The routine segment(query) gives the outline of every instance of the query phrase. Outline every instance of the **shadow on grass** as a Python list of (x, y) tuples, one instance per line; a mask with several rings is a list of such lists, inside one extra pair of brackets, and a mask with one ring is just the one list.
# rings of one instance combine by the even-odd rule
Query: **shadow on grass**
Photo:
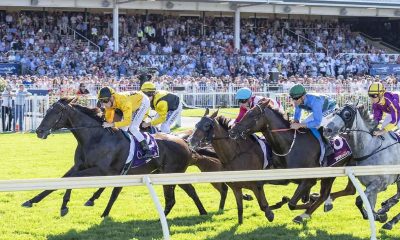
[[(162, 232), (159, 220), (134, 220), (126, 222), (117, 222), (110, 218), (106, 218), (99, 224), (93, 226), (86, 230), (80, 231), (73, 229), (63, 234), (57, 235), (51, 235), (46, 238), (50, 240), (92, 240), (102, 239), (115, 240), (127, 240), (134, 239), (145, 240), (162, 239)], [(260, 227), (250, 232), (241, 233), (237, 233), (237, 228), (240, 226), (233, 222), (228, 229), (224, 230), (215, 236), (207, 238), (207, 240), (257, 240), (262, 239), (285, 240), (303, 239), (312, 240), (359, 240), (364, 239), (355, 237), (349, 234), (333, 234), (323, 230), (318, 230), (309, 235), (307, 227), (300, 229), (293, 229), (293, 227), (289, 227), (285, 224), (277, 226), (264, 227)], [(208, 216), (178, 217), (172, 219), (168, 219), (169, 226), (179, 227), (171, 233), (171, 239), (174, 239), (174, 234), (196, 234), (193, 229), (188, 231), (186, 227), (194, 226), (203, 223), (212, 221), (213, 214), (206, 215)], [(196, 240), (196, 237), (193, 237), (189, 240)], [(215, 224), (219, 224), (217, 221)]]

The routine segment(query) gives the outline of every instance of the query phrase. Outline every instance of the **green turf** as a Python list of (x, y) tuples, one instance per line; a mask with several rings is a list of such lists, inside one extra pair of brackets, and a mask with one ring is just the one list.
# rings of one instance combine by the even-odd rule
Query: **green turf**
[[(162, 233), (156, 210), (145, 187), (128, 187), (123, 190), (108, 219), (99, 218), (111, 193), (108, 189), (93, 207), (83, 207), (84, 202), (93, 194), (95, 189), (73, 190), (69, 204), (70, 212), (65, 218), (58, 215), (64, 191), (57, 191), (31, 209), (21, 208), (21, 204), (35, 195), (38, 191), (0, 193), (0, 239), (20, 240), (29, 239), (39, 240), (44, 239), (56, 240), (67, 239), (111, 239), (120, 240), (135, 239), (146, 240), (162, 238)], [(176, 205), (168, 217), (172, 239), (185, 240), (208, 240), (212, 239), (223, 240), (296, 239), (335, 240), (369, 239), (369, 223), (362, 219), (354, 204), (355, 197), (347, 197), (335, 201), (333, 212), (325, 213), (319, 208), (310, 221), (303, 225), (297, 225), (291, 221), (303, 211), (290, 211), (287, 206), (275, 211), (275, 221), (269, 223), (254, 201), (244, 203), (244, 224), (237, 225), (237, 211), (232, 191), (229, 191), (225, 211), (219, 214), (218, 210), (219, 194), (208, 184), (197, 184), (196, 188), (200, 197), (209, 213), (207, 216), (199, 216), (197, 209), (189, 197), (180, 189), (176, 190)], [(59, 177), (70, 168), (73, 162), (73, 155), (76, 144), (74, 137), (68, 133), (51, 135), (47, 140), (37, 139), (34, 134), (0, 134), (0, 179), (41, 178)], [(265, 185), (265, 192), (270, 203), (276, 202), (284, 195), (290, 195), (294, 190), (294, 185), (284, 187)], [(400, 225), (391, 231), (379, 231), (379, 239), (400, 239)], [(395, 193), (395, 187), (391, 185), (388, 191), (380, 195), (379, 202)], [(342, 178), (335, 186), (335, 190), (343, 188), (347, 180)], [(395, 206), (389, 214), (389, 219), (399, 212), (400, 207)], [(163, 203), (161, 186), (155, 186), (157, 193)], [(188, 171), (198, 171), (193, 166)], [(382, 224), (377, 223), (377, 229), (381, 228)]]

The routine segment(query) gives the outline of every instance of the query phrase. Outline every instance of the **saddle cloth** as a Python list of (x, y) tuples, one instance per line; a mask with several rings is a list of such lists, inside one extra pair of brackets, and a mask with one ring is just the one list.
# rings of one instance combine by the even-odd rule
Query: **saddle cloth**
[(398, 142), (400, 142), (400, 130), (396, 130), (398, 131), (389, 131), (389, 135), (395, 140)]
[(131, 168), (135, 168), (147, 163), (153, 158), (155, 158), (159, 156), (159, 148), (157, 143), (155, 139), (152, 135), (145, 132), (141, 132), (149, 146), (149, 148), (152, 154), (152, 158), (148, 159), (143, 159), (140, 157), (144, 155), (144, 153), (140, 144), (137, 139), (132, 136), (132, 134), (128, 134), (129, 136), (130, 144), (130, 148), (128, 157), (126, 161), (125, 166), (128, 164), (131, 165)]
[(329, 140), (331, 145), (334, 150), (334, 153), (328, 156), (327, 157), (327, 166), (332, 166), (352, 155), (352, 152), (349, 145), (345, 139), (341, 137), (337, 136), (332, 139)]
[(264, 137), (257, 136), (256, 134), (252, 134), (251, 136), (256, 139), (260, 146), (263, 152), (264, 160), (263, 169), (267, 169), (266, 168), (268, 165), (268, 160), (271, 156), (272, 154), (271, 150)]

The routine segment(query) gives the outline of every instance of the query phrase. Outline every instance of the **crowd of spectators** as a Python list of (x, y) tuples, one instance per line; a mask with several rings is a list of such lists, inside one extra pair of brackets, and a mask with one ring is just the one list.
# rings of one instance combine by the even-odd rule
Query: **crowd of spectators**
[[(20, 11), (22, 12), (1, 12), (0, 17), (0, 62), (16, 62), (21, 64), (23, 73), (54, 78), (66, 76), (70, 78), (84, 76), (101, 79), (112, 77), (120, 79), (130, 78), (138, 73), (138, 69), (145, 67), (156, 68), (159, 76), (188, 76), (198, 78), (205, 77), (234, 78), (241, 76), (252, 78), (266, 79), (269, 72), (279, 72), (283, 77), (288, 78), (295, 75), (316, 77), (361, 76), (367, 74), (371, 63), (400, 63), (400, 58), (391, 57), (383, 50), (377, 49), (370, 45), (358, 34), (351, 32), (351, 26), (332, 20), (323, 20), (241, 19), (241, 47), (240, 51), (233, 48), (233, 18), (215, 17), (196, 18), (159, 15), (120, 15), (119, 21), (120, 35), (119, 52), (114, 52), (114, 40), (112, 36), (112, 15), (86, 13), (38, 12)], [(81, 39), (74, 39), (71, 33), (71, 28), (88, 38), (100, 47), (100, 51), (94, 46)], [(361, 52), (368, 55), (356, 55)], [(305, 36), (298, 39), (298, 35)]]

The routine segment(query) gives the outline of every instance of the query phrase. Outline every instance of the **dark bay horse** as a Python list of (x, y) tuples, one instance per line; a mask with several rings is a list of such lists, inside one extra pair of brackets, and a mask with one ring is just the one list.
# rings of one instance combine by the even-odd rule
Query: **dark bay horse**
[[(196, 147), (200, 145), (202, 141), (210, 141), (223, 165), (224, 170), (230, 171), (239, 170), (258, 170), (263, 169), (264, 161), (264, 155), (256, 139), (241, 140), (236, 141), (229, 138), (228, 133), (228, 127), (230, 120), (222, 116), (217, 117), (218, 111), (208, 117), (209, 110), (207, 109), (204, 116), (201, 119), (196, 125), (196, 128), (192, 135), (188, 139), (191, 146)], [(233, 190), (236, 200), (238, 211), (238, 221), (240, 225), (243, 221), (243, 209), (242, 188), (246, 188), (253, 191), (258, 202), (260, 209), (264, 212), (266, 217), (269, 221), (273, 221), (274, 215), (270, 208), (266, 199), (263, 187), (263, 183), (257, 182), (236, 182), (234, 183), (227, 183), (229, 187)]]
[[(44, 139), (53, 131), (62, 128), (67, 128), (71, 130), (78, 143), (75, 153), (74, 164), (71, 168), (63, 177), (101, 176), (113, 175), (119, 175), (124, 165), (129, 153), (129, 141), (122, 132), (114, 129), (104, 129), (102, 126), (103, 121), (99, 114), (101, 114), (99, 109), (90, 109), (79, 105), (71, 104), (74, 99), (61, 99), (52, 105), (46, 114), (36, 132), (38, 137)], [(146, 174), (154, 172), (169, 173), (185, 172), (191, 161), (192, 155), (191, 151), (185, 141), (173, 135), (160, 134), (155, 136), (159, 149), (159, 157), (153, 159), (149, 163), (133, 169), (129, 170), (128, 174)], [(175, 185), (163, 186), (165, 201), (165, 214), (169, 214), (175, 203), (175, 197), (174, 193)], [(181, 184), (180, 187), (192, 198), (201, 214), (207, 214), (193, 186), (189, 184)], [(33, 203), (38, 203), (55, 190), (46, 190), (24, 203), (23, 206), (31, 208)], [(102, 216), (107, 216), (113, 204), (122, 188), (117, 186), (113, 191), (109, 202)], [(63, 216), (68, 213), (67, 203), (70, 199), (71, 189), (67, 189), (64, 196), (61, 208), (61, 215)]]
[[(230, 130), (230, 136), (234, 139), (246, 138), (249, 135), (256, 132), (262, 132), (270, 145), (275, 156), (273, 163), (274, 168), (309, 168), (320, 167), (319, 159), (320, 153), (320, 149), (318, 141), (309, 130), (302, 130), (298, 131), (290, 130), (290, 122), (278, 111), (271, 108), (268, 100), (260, 103), (246, 113), (243, 119)], [(320, 196), (314, 202), (310, 201), (303, 205), (297, 205), (298, 200), (308, 194), (310, 190), (316, 183), (317, 179), (300, 179), (291, 181), (299, 185), (289, 202), (289, 207), (291, 210), (300, 209), (306, 209), (306, 212), (294, 218), (294, 222), (300, 223), (311, 216), (311, 215), (329, 196), (333, 182), (335, 178), (322, 178), (321, 183)], [(340, 163), (346, 162), (342, 160)]]

